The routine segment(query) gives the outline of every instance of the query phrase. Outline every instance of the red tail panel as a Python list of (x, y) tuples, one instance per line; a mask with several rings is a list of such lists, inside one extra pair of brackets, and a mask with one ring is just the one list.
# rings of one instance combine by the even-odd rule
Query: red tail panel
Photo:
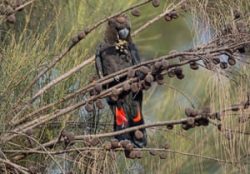
[(116, 107), (116, 124), (119, 126), (123, 124), (128, 122), (126, 116), (125, 112), (123, 108), (120, 108)]
[(133, 118), (133, 122), (137, 122), (141, 121), (142, 118), (141, 113), (139, 108), (138, 107), (137, 115)]

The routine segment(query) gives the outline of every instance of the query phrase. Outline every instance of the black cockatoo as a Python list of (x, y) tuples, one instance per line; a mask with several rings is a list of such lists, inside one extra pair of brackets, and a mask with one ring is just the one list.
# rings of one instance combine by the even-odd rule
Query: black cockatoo
[[(131, 35), (131, 30), (129, 22), (128, 17), (124, 15), (120, 15), (109, 20), (105, 34), (104, 42), (98, 46), (95, 59), (97, 74), (98, 72), (99, 77), (103, 77), (120, 70), (140, 63), (140, 58), (137, 49), (135, 45), (132, 41)], [(131, 92), (122, 92), (115, 101), (112, 97), (108, 97), (107, 101), (114, 115), (114, 130), (116, 131), (124, 129), (130, 127), (139, 125), (144, 124), (142, 113), (142, 107), (143, 93), (144, 92), (140, 91), (135, 93)], [(134, 145), (138, 147), (142, 147), (146, 146), (147, 142), (147, 137), (145, 128), (139, 131), (139, 139), (135, 132), (120, 135), (115, 137), (119, 140), (130, 140)], [(126, 78), (120, 79), (114, 78), (114, 81), (107, 85), (105, 88), (109, 88), (125, 80)]]

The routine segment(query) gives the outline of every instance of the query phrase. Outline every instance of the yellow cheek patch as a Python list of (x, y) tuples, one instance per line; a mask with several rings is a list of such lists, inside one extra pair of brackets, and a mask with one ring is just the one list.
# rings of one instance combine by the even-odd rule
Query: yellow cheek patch
[(127, 52), (125, 51), (128, 43), (126, 40), (123, 40), (119, 39), (115, 46), (116, 50), (119, 50), (121, 52)]

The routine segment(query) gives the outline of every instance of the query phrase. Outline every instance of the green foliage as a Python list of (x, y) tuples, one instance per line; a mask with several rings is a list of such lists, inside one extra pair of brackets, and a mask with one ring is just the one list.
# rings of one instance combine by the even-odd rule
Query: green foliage
[[(4, 131), (6, 126), (14, 115), (13, 106), (20, 108), (16, 104), (26, 88), (40, 71), (47, 66), (54, 56), (62, 52), (64, 48), (68, 47), (73, 36), (87, 27), (91, 26), (96, 22), (137, 2), (133, 0), (110, 0), (106, 1), (102, 0), (39, 0), (21, 12), (17, 13), (17, 21), (14, 25), (8, 24), (3, 20), (0, 25), (1, 30), (0, 59), (0, 130)], [(158, 156), (153, 157), (145, 152), (143, 160), (127, 160), (122, 153), (116, 153), (119, 160), (113, 161), (108, 156), (103, 164), (104, 171), (116, 173), (129, 173), (136, 163), (146, 173), (237, 173), (247, 173), (249, 165), (224, 163), (227, 161), (238, 161), (249, 152), (249, 136), (234, 133), (232, 139), (228, 139), (224, 133), (220, 133), (215, 126), (197, 128), (187, 132), (178, 127), (172, 130), (160, 129), (149, 129), (149, 147), (159, 147), (168, 142), (175, 151), (190, 153), (186, 154), (168, 152), (166, 160), (161, 160)], [(181, 81), (174, 79), (166, 78), (164, 86), (155, 86), (146, 92), (143, 112), (148, 123), (164, 120), (171, 120), (185, 117), (183, 110), (187, 107), (201, 108), (208, 105), (215, 111), (245, 99), (245, 93), (249, 88), (250, 75), (249, 67), (241, 64), (237, 68), (237, 72), (233, 71), (229, 79), (217, 72), (217, 73), (202, 69), (197, 72), (184, 68), (185, 79)], [(232, 10), (236, 8), (244, 13), (249, 13), (249, 4), (245, 1), (234, 2), (225, 0), (215, 1), (204, 1), (192, 0), (191, 13), (186, 14), (174, 21), (167, 23), (162, 19), (139, 34), (134, 39), (144, 60), (167, 54), (171, 50), (183, 50), (198, 44), (193, 38), (201, 36), (203, 28), (195, 28), (193, 24), (199, 23), (206, 22), (217, 32), (232, 20)], [(42, 77), (22, 100), (30, 99), (39, 89), (53, 79), (75, 67), (93, 55), (96, 47), (103, 37), (104, 26), (101, 26), (82, 41), (51, 70)], [(33, 104), (32, 108), (25, 112), (29, 113), (40, 107), (58, 100), (73, 91), (88, 84), (95, 71), (93, 63), (55, 86)], [(154, 8), (149, 5), (142, 8), (142, 16), (138, 18), (130, 16), (133, 30), (137, 29), (147, 21), (161, 12), (169, 4), (177, 1), (164, 0), (160, 8)], [(48, 140), (56, 136), (61, 128), (66, 127), (65, 122), (72, 121), (76, 122), (80, 120), (78, 110), (59, 119), (60, 124), (59, 129), (55, 130), (45, 126), (37, 131), (41, 140)], [(243, 131), (250, 131), (248, 122), (240, 125), (235, 117), (228, 115), (223, 122), (230, 128), (239, 129)], [(102, 116), (101, 121), (111, 123), (108, 108)], [(76, 163), (75, 167), (82, 172), (87, 168)], [(99, 128), (98, 133), (104, 130), (112, 130), (112, 126)], [(202, 156), (208, 156), (215, 159), (207, 159)], [(72, 130), (83, 133), (82, 129)], [(230, 81), (232, 77), (237, 83)], [(31, 160), (37, 160), (37, 158), (30, 157)], [(97, 160), (97, 155), (92, 158)], [(200, 156), (192, 156), (193, 153)], [(42, 155), (39, 159), (43, 159)]]

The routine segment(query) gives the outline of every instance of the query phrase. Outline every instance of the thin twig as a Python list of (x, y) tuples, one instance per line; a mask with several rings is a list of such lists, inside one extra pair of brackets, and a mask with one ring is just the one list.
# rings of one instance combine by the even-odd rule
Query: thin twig
[(0, 158), (0, 162), (4, 163), (12, 167), (18, 171), (24, 174), (29, 174), (29, 172), (27, 171), (30, 171), (26, 168), (21, 166), (14, 163), (9, 160)]
[(15, 8), (13, 13), (15, 13), (20, 10), (33, 3), (34, 2), (36, 1), (34, 0), (30, 0), (32, 1), (29, 1), (21, 5), (16, 8)]
[[(183, 119), (167, 121), (149, 124), (142, 125), (129, 128), (114, 132), (97, 134), (83, 135), (79, 135), (74, 137), (74, 139), (71, 143), (84, 140), (85, 142), (86, 138), (100, 138), (111, 137), (127, 133), (144, 128), (151, 128), (173, 125), (171, 126), (185, 123), (191, 118), (187, 117), (189, 118), (183, 118)], [(64, 141), (57, 138), (56, 138), (52, 140), (39, 146), (39, 147), (34, 148), (31, 150), (38, 150), (42, 148), (50, 147), (54, 146), (53, 147), (57, 144)], [(204, 116), (202, 112), (200, 112), (198, 113), (200, 114), (193, 118), (194, 120), (198, 120), (204, 117)], [(209, 114), (205, 117), (210, 117), (216, 113), (223, 113), (223, 109), (222, 111), (211, 113), (206, 113)], [(17, 158), (21, 159), (25, 156), (22, 155)], [(240, 104), (242, 105), (237, 105), (240, 107), (246, 104), (244, 103)], [(210, 119), (209, 119), (212, 124), (214, 124), (214, 121)], [(10, 134), (13, 134), (11, 131), (9, 135), (10, 137)], [(18, 134), (16, 131), (14, 134)], [(21, 134), (19, 134), (19, 135), (23, 135)], [(247, 109), (246, 107), (245, 109)]]
[[(95, 150), (102, 151), (107, 151), (107, 150), (101, 147), (85, 147), (81, 148), (76, 148), (63, 150), (44, 152), (46, 151), (32, 150), (33, 149), (27, 150), (6, 150), (3, 152), (14, 154), (12, 153), (30, 154), (46, 154), (55, 155), (67, 153), (72, 153), (78, 151), (97, 151)], [(211, 160), (224, 163), (233, 164), (242, 163), (246, 164), (250, 164), (250, 163), (246, 162), (236, 161), (229, 161), (203, 155), (201, 155), (190, 153), (178, 151), (170, 149), (160, 148), (154, 148), (150, 147), (152, 148), (134, 148), (133, 150), (137, 151), (150, 152), (150, 151), (161, 152), (176, 153), (182, 155), (194, 157)], [(114, 152), (123, 151), (125, 150), (122, 148), (116, 148), (118, 149), (113, 149)]]

